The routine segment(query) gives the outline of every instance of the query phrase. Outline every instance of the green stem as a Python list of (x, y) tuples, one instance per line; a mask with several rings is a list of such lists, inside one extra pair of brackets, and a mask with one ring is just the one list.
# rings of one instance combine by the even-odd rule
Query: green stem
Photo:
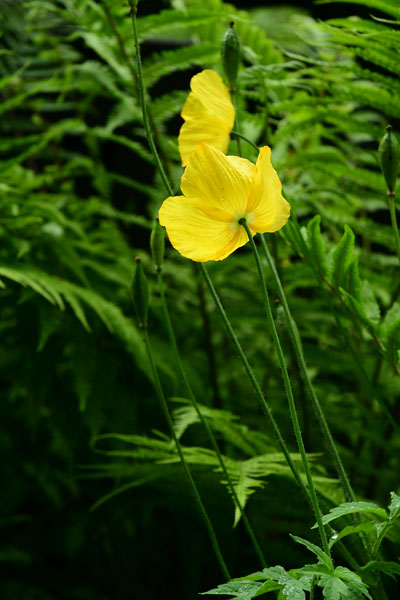
[(390, 212), (393, 231), (394, 233), (396, 248), (397, 255), (400, 263), (400, 241), (397, 220), (396, 215), (395, 200), (395, 196), (394, 192), (388, 192), (387, 196), (388, 198), (389, 208)]
[(297, 483), (308, 498), (309, 494), (308, 491), (302, 480), (298, 470), (294, 464), (286, 444), (283, 438), (278, 425), (274, 418), (271, 410), (266, 400), (250, 365), (243, 351), (236, 335), (228, 318), (217, 293), (205, 267), (203, 263), (200, 263), (200, 268), (214, 302), (224, 323), (231, 341), (239, 356), (244, 368), (257, 396), (261, 403), (274, 432), (280, 448)]
[(206, 525), (214, 550), (224, 576), (228, 582), (230, 575), (220, 550), (216, 535), (201, 498), (187, 462), (186, 462), (182, 448), (175, 431), (172, 420), (158, 374), (153, 355), (147, 330), (147, 328), (144, 328), (144, 339), (154, 382), (155, 389), (163, 412), (176, 446), (178, 454), (185, 471), (186, 476), (192, 489), (195, 501)]
[(290, 335), (300, 369), (301, 375), (305, 383), (308, 394), (311, 400), (328, 447), (335, 466), (347, 501), (355, 501), (355, 496), (346, 472), (324, 414), (311, 381), (306, 364), (301, 342), (299, 336), (297, 327), (291, 313), (284, 290), (264, 236), (262, 234), (261, 238), (266, 257), (274, 279), (286, 318), (287, 323)]
[(142, 110), (143, 121), (148, 142), (164, 185), (169, 195), (173, 196), (173, 191), (160, 159), (157, 149), (154, 142), (150, 126), (147, 112), (147, 108), (144, 90), (143, 76), (141, 59), (139, 41), (136, 21), (137, 7), (134, 5), (133, 0), (129, 0), (130, 11), (132, 22), (136, 54), (139, 85), (139, 91)]
[(259, 148), (257, 144), (256, 144), (248, 138), (236, 130), (232, 130), (231, 133), (233, 136), (244, 140), (245, 141), (250, 145), (258, 152), (259, 152)]
[(213, 448), (216, 454), (223, 474), (228, 484), (229, 489), (236, 505), (239, 510), (245, 526), (255, 550), (263, 567), (266, 567), (266, 562), (253, 530), (237, 494), (227, 469), (213, 432), (207, 420), (201, 411), (185, 371), (181, 358), (176, 339), (165, 295), (161, 268), (156, 271), (163, 313), (176, 363), (188, 395), (197, 414), (200, 421), (206, 430)]
[(277, 331), (275, 325), (270, 304), (264, 275), (259, 255), (251, 232), (245, 219), (241, 219), (239, 222), (243, 227), (248, 235), (255, 261), (261, 285), (264, 305), (268, 324), (270, 329), (278, 358), (287, 395), (292, 422), (308, 485), (310, 494), (310, 498), (314, 511), (320, 534), (323, 548), (326, 554), (330, 557), (330, 550), (325, 529), (322, 520), (322, 514), (319, 505), (313, 480), (302, 437), (288, 371)]
[(242, 154), (242, 151), (240, 139), (243, 137), (240, 132), (240, 128), (238, 115), (237, 104), (236, 90), (230, 90), (231, 97), (235, 112), (235, 118), (234, 127), (237, 131), (235, 132), (237, 144), (238, 152), (238, 154), (241, 158)]

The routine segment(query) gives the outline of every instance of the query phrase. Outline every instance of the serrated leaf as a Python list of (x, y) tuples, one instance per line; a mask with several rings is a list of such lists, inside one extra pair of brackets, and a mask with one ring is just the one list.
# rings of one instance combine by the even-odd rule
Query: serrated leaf
[(343, 600), (348, 597), (348, 588), (345, 582), (344, 582), (339, 578), (333, 575), (324, 575), (320, 580), (319, 584), (323, 591), (323, 595), (326, 600)]
[(291, 535), (290, 537), (295, 541), (303, 545), (317, 556), (320, 562), (332, 570), (333, 567), (331, 558), (319, 547), (307, 540), (297, 536)]
[(351, 261), (346, 274), (346, 286), (349, 292), (358, 302), (362, 302), (361, 293), (361, 280), (359, 274), (359, 267), (358, 265), (359, 261), (359, 257), (357, 254)]
[(323, 275), (327, 275), (328, 269), (327, 260), (324, 245), (321, 234), (320, 227), (321, 215), (317, 215), (307, 224), (308, 240), (308, 245), (312, 256), (318, 268)]
[[(386, 511), (375, 504), (370, 502), (358, 501), (360, 502), (347, 502), (340, 505), (330, 510), (328, 514), (324, 515), (322, 518), (324, 525), (327, 524), (336, 519), (347, 515), (362, 512), (370, 512), (384, 519), (387, 519), (387, 515)], [(318, 526), (314, 523), (313, 527), (314, 529)]]
[[(338, 566), (335, 570), (334, 574), (339, 577), (347, 583), (349, 588), (351, 592), (358, 592), (363, 595), (367, 597), (369, 600), (373, 600), (371, 596), (368, 591), (367, 587), (362, 580), (359, 575), (358, 575), (346, 567)], [(353, 598), (350, 594), (349, 599)]]
[(354, 248), (354, 244), (355, 236), (351, 229), (345, 224), (345, 230), (343, 235), (332, 256), (331, 275), (331, 282), (336, 287), (343, 286), (345, 283), (345, 276), (351, 261)]
[(400, 496), (398, 496), (395, 492), (391, 492), (391, 502), (389, 506), (389, 519), (392, 523), (393, 522), (400, 516)]
[(330, 541), (330, 547), (332, 547), (335, 543), (339, 541), (343, 538), (349, 535), (357, 533), (363, 532), (372, 536), (376, 538), (376, 522), (363, 522), (356, 525), (351, 525), (347, 526), (338, 533), (332, 535)]
[(228, 595), (233, 596), (239, 600), (251, 600), (255, 595), (263, 583), (254, 582), (252, 581), (243, 580), (241, 581), (235, 581), (220, 585), (216, 588), (200, 594), (203, 595)]
[(395, 562), (389, 561), (378, 561), (374, 560), (369, 562), (361, 568), (362, 573), (371, 571), (376, 573), (376, 571), (385, 573), (394, 579), (396, 575), (400, 575), (400, 564)]
[(361, 292), (362, 298), (362, 303), (366, 314), (369, 320), (373, 323), (378, 323), (380, 319), (380, 309), (370, 284), (367, 280), (364, 279)]

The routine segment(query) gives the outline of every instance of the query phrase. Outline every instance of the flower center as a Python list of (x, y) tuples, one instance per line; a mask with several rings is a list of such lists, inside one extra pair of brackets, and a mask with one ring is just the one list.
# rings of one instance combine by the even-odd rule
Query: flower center
[(245, 211), (240, 211), (235, 214), (235, 215), (230, 225), (231, 229), (235, 230), (233, 231), (238, 231), (242, 226), (240, 223), (241, 219), (242, 220), (246, 221), (247, 225), (250, 226), (254, 219), (254, 215), (253, 213), (249, 213)]

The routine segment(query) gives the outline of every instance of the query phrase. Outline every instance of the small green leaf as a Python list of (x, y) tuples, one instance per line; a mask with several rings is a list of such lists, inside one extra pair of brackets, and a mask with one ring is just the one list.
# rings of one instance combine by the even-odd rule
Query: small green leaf
[(389, 561), (378, 561), (374, 560), (369, 562), (361, 568), (362, 573), (371, 571), (374, 572), (378, 571), (386, 574), (393, 578), (397, 575), (400, 575), (400, 564), (395, 562)]
[(220, 585), (216, 588), (200, 594), (203, 595), (228, 595), (233, 596), (239, 600), (251, 600), (255, 595), (259, 589), (263, 584), (257, 582), (242, 580), (244, 581), (235, 581)]
[(347, 526), (338, 533), (331, 536), (330, 543), (330, 547), (331, 547), (343, 538), (349, 535), (361, 532), (363, 532), (372, 536), (376, 539), (376, 521), (369, 521), (367, 522), (363, 522), (356, 525), (351, 525)]
[(314, 544), (307, 540), (297, 536), (291, 535), (291, 538), (298, 543), (303, 545), (317, 556), (320, 562), (325, 565), (332, 571), (332, 562), (330, 557), (320, 548)]
[(373, 600), (371, 596), (368, 591), (367, 587), (362, 580), (357, 574), (345, 567), (337, 566), (335, 570), (334, 574), (339, 577), (346, 582), (350, 590), (350, 592), (354, 592), (353, 595), (349, 594), (348, 599), (352, 600), (357, 592), (365, 596), (370, 600)]
[(325, 275), (328, 273), (328, 268), (325, 250), (323, 240), (321, 234), (320, 227), (321, 215), (317, 215), (307, 224), (308, 239), (308, 243), (311, 255), (315, 261), (316, 265), (322, 274)]
[(361, 280), (360, 280), (358, 264), (359, 262), (359, 257), (357, 254), (352, 260), (348, 268), (346, 276), (347, 282), (347, 288), (350, 293), (358, 302), (362, 303), (361, 290)]
[[(387, 515), (386, 511), (375, 504), (370, 502), (358, 501), (360, 502), (347, 502), (340, 505), (330, 510), (328, 514), (324, 515), (322, 519), (324, 524), (326, 524), (336, 519), (350, 514), (362, 512), (370, 512), (377, 515), (383, 519), (387, 519)], [(315, 523), (313, 527), (314, 529), (318, 526)]]
[(338, 245), (333, 253), (331, 271), (331, 278), (332, 284), (336, 287), (343, 286), (345, 281), (345, 275), (350, 264), (353, 252), (355, 239), (354, 234), (350, 228), (345, 224), (345, 231)]
[(395, 492), (391, 492), (391, 502), (389, 506), (389, 512), (390, 510), (389, 519), (392, 523), (393, 522), (400, 516), (400, 496), (398, 496)]
[(323, 595), (326, 600), (343, 600), (348, 597), (348, 588), (346, 584), (339, 578), (333, 575), (324, 575), (321, 579), (318, 585), (323, 589)]

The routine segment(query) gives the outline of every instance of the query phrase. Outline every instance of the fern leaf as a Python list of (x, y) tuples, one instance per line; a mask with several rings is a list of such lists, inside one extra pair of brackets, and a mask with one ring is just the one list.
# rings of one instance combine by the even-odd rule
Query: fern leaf
[(345, 231), (332, 256), (331, 275), (331, 280), (334, 286), (339, 287), (344, 283), (346, 273), (351, 261), (354, 247), (354, 241), (355, 239), (354, 234), (350, 228), (345, 224)]

